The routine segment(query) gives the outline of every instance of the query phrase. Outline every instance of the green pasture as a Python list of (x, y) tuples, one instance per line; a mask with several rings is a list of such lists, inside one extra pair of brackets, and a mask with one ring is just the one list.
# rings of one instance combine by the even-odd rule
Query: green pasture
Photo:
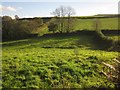
[[(98, 18), (98, 26), (100, 30), (118, 30), (118, 18)], [(95, 30), (95, 19), (76, 19), (75, 21), (74, 30)]]
[(69, 36), (60, 36), (46, 37), (42, 37), (27, 39), (13, 41), (5, 42), (2, 43), (3, 46), (2, 51), (3, 52), (2, 57), (2, 83), (3, 87), (8, 88), (89, 88), (108, 87), (112, 88), (115, 87), (115, 83), (112, 82), (107, 79), (101, 72), (103, 70), (103, 66), (101, 62), (105, 61), (104, 62), (112, 64), (112, 60), (118, 57), (118, 52), (111, 52), (99, 50), (100, 47), (98, 47), (94, 40), (94, 36), (88, 35), (73, 35)]

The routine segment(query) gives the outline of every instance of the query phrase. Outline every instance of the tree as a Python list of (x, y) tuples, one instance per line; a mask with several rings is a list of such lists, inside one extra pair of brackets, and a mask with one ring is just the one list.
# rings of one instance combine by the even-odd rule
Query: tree
[(47, 24), (48, 28), (48, 30), (53, 32), (54, 34), (56, 30), (57, 32), (58, 28), (58, 24), (56, 18), (52, 18)]
[(13, 19), (9, 16), (3, 16), (2, 19), (2, 21), (11, 21)]
[[(71, 28), (70, 29), (70, 24), (72, 21), (71, 20), (71, 16), (75, 14), (75, 10), (71, 7), (69, 7), (71, 6), (67, 7), (67, 13), (66, 11), (68, 18), (68, 25), (67, 32), (69, 32)], [(72, 25), (71, 24), (71, 26), (72, 26)]]
[(65, 15), (63, 13), (64, 11), (64, 7), (63, 6), (59, 6), (61, 7), (54, 9), (56, 10), (51, 13), (55, 16), (58, 23), (58, 30), (61, 34), (63, 31), (63, 20), (62, 19), (64, 18), (61, 18)]
[(61, 13), (60, 17), (61, 16), (60, 24), (61, 22), (61, 33), (65, 31), (65, 17), (67, 13), (66, 11), (67, 11), (66, 7), (64, 6), (60, 6), (60, 8), (59, 8)]
[(21, 19), (16, 20), (11, 18), (12, 17), (7, 16), (3, 16), (2, 19), (2, 35), (4, 40), (17, 39), (25, 38), (30, 36), (32, 34), (37, 30), (37, 28), (41, 27), (42, 23), (43, 23), (42, 20), (43, 19), (38, 18), (27, 20), (19, 20)]
[(51, 14), (55, 15), (57, 17), (61, 17), (61, 15), (60, 8), (56, 8), (58, 9), (54, 9), (56, 10), (51, 13)]
[(2, 32), (3, 36), (2, 34), (3, 38), (6, 38), (10, 36), (11, 29), (13, 28), (13, 21), (11, 17), (7, 16), (3, 16), (2, 19)]
[(18, 15), (15, 15), (15, 19), (18, 20), (19, 19)]
[[(58, 31), (62, 33), (63, 32), (69, 32), (70, 30), (70, 23), (73, 23), (71, 22), (70, 22), (71, 16), (75, 14), (75, 12), (73, 8), (71, 7), (59, 6), (61, 7), (54, 9), (56, 10), (51, 13), (55, 16), (59, 23), (58, 28), (59, 26), (58, 30), (60, 30)], [(67, 16), (68, 20), (67, 27), (68, 27), (65, 31), (65, 26), (66, 18)]]
[(54, 34), (57, 29), (57, 24), (55, 23), (51, 23), (48, 25), (49, 31), (53, 31)]

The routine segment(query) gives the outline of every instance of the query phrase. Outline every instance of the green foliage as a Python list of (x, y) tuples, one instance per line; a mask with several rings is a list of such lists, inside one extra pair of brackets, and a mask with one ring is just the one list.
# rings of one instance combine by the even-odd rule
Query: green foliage
[(117, 37), (117, 39), (112, 37), (107, 36), (102, 33), (101, 30), (97, 30), (99, 31), (96, 31), (95, 35), (96, 41), (101, 47), (103, 47), (104, 50), (113, 51), (120, 51), (119, 46), (120, 48), (120, 40), (118, 38), (120, 37), (116, 36), (113, 37)]
[(22, 20), (16, 19), (18, 20), (13, 20), (11, 17), (7, 16), (3, 16), (2, 18), (2, 22), (3, 28), (2, 26), (3, 34), (3, 40), (6, 39), (18, 39), (27, 37), (31, 36), (29, 35), (34, 33), (32, 32), (35, 32), (38, 27), (40, 27), (41, 24), (42, 26), (42, 20), (40, 19), (26, 20)]
[[(102, 32), (98, 32), (94, 34), (90, 34), (90, 32), (86, 34), (81, 34), (77, 32), (76, 33), (75, 35), (74, 33), (68, 34), (53, 34), (53, 36), (47, 35), (40, 37), (33, 38), (29, 39), (17, 40), (16, 41), (4, 42), (2, 44), (3, 46), (2, 51), (3, 49), (2, 62), (2, 84), (3, 88), (24, 88), (35, 89), (39, 88), (41, 89), (48, 88), (46, 89), (53, 88), (103, 88), (101, 87), (109, 88), (113, 88), (115, 87), (115, 83), (108, 80), (101, 72), (103, 70), (103, 66), (100, 62), (112, 63), (113, 58), (118, 58), (118, 52), (114, 52), (110, 51), (109, 52), (100, 50), (98, 49), (102, 49), (112, 45), (117, 46), (115, 45), (119, 42), (115, 41), (108, 37), (103, 35)], [(10, 36), (8, 37), (12, 38), (15, 36), (15, 37), (19, 35), (23, 36), (29, 33), (40, 33), (40, 35), (47, 33), (49, 27), (50, 32), (51, 31), (55, 31), (57, 32), (55, 28), (57, 28), (56, 23), (50, 22), (50, 24), (44, 24), (40, 21), (40, 22), (35, 19), (35, 22), (34, 20), (30, 21), (26, 20), (21, 21), (13, 20), (9, 17), (6, 17), (4, 21), (3, 20), (4, 26), (3, 34), (7, 35), (6, 37)], [(73, 26), (71, 30), (75, 30), (86, 29), (91, 30), (95, 27), (91, 26), (93, 25), (93, 19), (78, 19), (74, 26)], [(63, 33), (67, 31), (67, 19), (64, 22), (64, 29)], [(101, 42), (103, 46), (98, 46), (99, 42)], [(115, 28), (114, 24), (111, 29)], [(101, 25), (105, 26), (106, 24), (103, 25), (103, 21), (102, 23)], [(103, 20), (104, 22), (104, 19), (99, 19)], [(112, 23), (114, 22), (110, 22), (108, 23)], [(16, 29), (17, 27), (17, 31), (16, 33)], [(40, 23), (41, 22), (41, 24), (37, 24)], [(97, 41), (94, 40), (97, 39)], [(111, 18), (114, 19), (116, 18)]]
[(57, 20), (53, 18), (49, 23), (48, 27), (50, 32), (52, 31), (54, 34), (56, 30), (57, 32), (58, 28), (58, 23), (55, 21)]
[[(92, 40), (93, 40), (93, 36), (83, 35), (73, 36), (75, 35), (72, 36), (56, 37), (44, 37), (14, 41), (8, 42), (4, 42), (3, 45), (2, 67), (3, 67), (2, 73), (2, 77), (3, 83), (2, 81), (3, 88), (28, 88), (32, 89), (37, 88), (43, 89), (41, 88), (90, 88), (107, 87), (105, 88), (111, 87), (109, 88), (116, 87), (114, 83), (109, 81), (101, 72), (103, 65), (100, 63), (103, 61), (110, 63), (111, 63), (112, 59), (119, 57), (117, 52), (109, 52), (98, 50), (91, 50), (92, 45), (94, 44)], [(69, 49), (65, 48), (63, 49), (62, 47), (70, 47), (74, 44), (74, 48)], [(50, 47), (52, 48), (47, 48), (47, 44)], [(83, 45), (83, 47), (79, 47), (79, 45)], [(95, 49), (98, 46), (94, 46)], [(57, 48), (57, 47), (61, 47), (61, 48)], [(88, 47), (90, 48), (85, 48)]]
[(46, 24), (42, 24), (42, 25), (32, 32), (35, 33), (36, 33), (40, 36), (44, 35), (44, 34), (48, 33), (48, 26)]
[[(42, 18), (35, 18), (28, 20), (30, 19), (22, 19), (18, 20), (20, 19), (13, 20), (11, 17), (7, 16), (3, 16), (2, 19), (2, 26), (3, 24), (2, 30), (3, 36), (3, 40), (6, 39), (19, 39), (28, 37), (32, 34), (36, 34), (43, 35), (47, 33), (51, 33), (47, 31), (50, 30), (48, 31), (59, 32), (63, 32), (63, 33), (67, 32), (71, 32), (75, 30), (93, 30), (95, 29), (94, 20), (93, 18), (89, 19), (79, 19), (74, 17), (73, 19), (72, 16), (69, 20), (67, 17), (61, 18), (56, 18), (56, 21), (55, 18), (53, 18), (46, 21), (48, 22), (43, 23), (44, 19), (45, 19), (47, 18), (40, 19)], [(100, 25), (99, 29), (101, 30), (105, 29), (104, 30), (108, 29), (106, 30), (114, 30), (118, 29), (118, 18), (99, 18)], [(50, 22), (52, 24), (47, 24)]]

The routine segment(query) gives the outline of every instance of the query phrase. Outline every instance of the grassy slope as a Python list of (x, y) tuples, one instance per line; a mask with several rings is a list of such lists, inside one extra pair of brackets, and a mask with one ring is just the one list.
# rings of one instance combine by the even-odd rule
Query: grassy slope
[(83, 49), (87, 48), (91, 49), (95, 49), (99, 48), (95, 45), (94, 40), (94, 36), (88, 35), (79, 35), (81, 36), (77, 35), (78, 36), (74, 35), (68, 36), (67, 34), (67, 36), (63, 36), (51, 37), (44, 37), (38, 38), (28, 39), (15, 41), (5, 42), (2, 44), (5, 46), (15, 46), (21, 48), (26, 46), (27, 48), (36, 47), (51, 48), (75, 48), (76, 46), (81, 48)]
[[(78, 88), (89, 87), (114, 87), (113, 83), (107, 80), (105, 76), (101, 74), (102, 66), (101, 61), (103, 61), (111, 63), (111, 60), (117, 57), (119, 53), (115, 52), (109, 52), (97, 50), (91, 50), (94, 49), (98, 49), (93, 40), (93, 36), (84, 35), (78, 36), (76, 36), (72, 35), (74, 36), (54, 37), (45, 38), (47, 37), (28, 39), (10, 42), (4, 42), (3, 45), (3, 55), (2, 64), (3, 68), (2, 72), (3, 76), (3, 87), (32, 87), (36, 88), (41, 87), (39, 88), (50, 87), (61, 87), (59, 88), (65, 87), (70, 88), (74, 87), (75, 88), (80, 87)], [(75, 47), (78, 46), (80, 47), (74, 49), (70, 47)]]

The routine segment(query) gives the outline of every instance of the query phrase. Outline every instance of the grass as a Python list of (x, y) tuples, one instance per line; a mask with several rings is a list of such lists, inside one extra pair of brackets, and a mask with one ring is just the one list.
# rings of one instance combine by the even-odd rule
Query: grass
[(94, 36), (90, 35), (76, 35), (78, 36), (74, 35), (67, 36), (69, 35), (65, 36), (61, 36), (53, 37), (44, 37), (36, 38), (21, 40), (7, 42), (3, 42), (4, 47), (9, 46), (9, 47), (13, 47), (15, 46), (17, 48), (22, 48), (26, 47), (27, 48), (36, 47), (51, 48), (75, 48), (76, 46), (82, 48), (82, 49), (89, 48), (94, 49), (98, 48), (95, 44), (94, 40)]
[[(93, 19), (75, 19), (72, 21), (70, 22), (74, 22), (69, 24), (73, 27), (71, 27), (73, 31), (82, 30), (95, 30), (95, 19), (91, 18)], [(118, 26), (118, 18), (116, 17), (112, 18), (98, 18), (100, 30), (118, 30), (119, 29)], [(51, 33), (53, 32), (47, 32), (49, 31), (47, 25), (44, 24), (44, 25), (40, 27), (36, 30), (33, 32), (31, 33), (37, 33), (41, 36), (45, 34)]]
[(21, 50), (16, 49), (12, 49), (8, 50), (9, 49), (3, 49), (3, 62), (2, 60), (3, 66), (3, 73), (2, 71), (3, 77), (3, 87), (30, 87), (40, 87), (38, 88), (53, 87), (61, 88), (65, 87), (74, 88), (80, 87), (78, 88), (91, 87), (114, 87), (114, 84), (111, 82), (107, 81), (106, 77), (105, 76), (100, 74), (102, 69), (102, 65), (98, 62), (100, 62), (99, 60), (105, 61), (107, 62), (111, 62), (112, 59), (117, 57), (117, 53), (113, 52), (109, 52), (89, 50), (82, 50), (78, 49), (79, 53), (77, 57), (76, 58), (75, 50), (73, 49), (45, 49), (37, 47), (38, 48), (34, 47), (35, 48), (27, 49), (19, 49)]
[(99, 29), (110, 30), (118, 30), (118, 18), (108, 18), (104, 19), (100, 19), (101, 23), (101, 28)]
[(3, 46), (2, 67), (3, 67), (2, 72), (2, 78), (3, 82), (2, 83), (4, 88), (93, 88), (104, 87), (108, 87), (112, 88), (115, 87), (115, 83), (112, 82), (108, 80), (107, 79), (101, 72), (104, 66), (100, 63), (103, 61), (107, 63), (112, 63), (113, 59), (118, 57), (118, 52), (111, 52), (103, 51), (99, 50), (99, 47), (95, 44), (94, 37), (95, 36), (87, 35), (70, 35), (72, 36), (41, 37), (28, 39), (13, 41), (7, 42), (3, 42)]
[(114, 40), (116, 40), (116, 41), (120, 39), (120, 36), (110, 35), (108, 35), (108, 37)]
[[(101, 18), (97, 19), (99, 20), (100, 29), (103, 30), (118, 30), (118, 18)], [(74, 27), (74, 30), (95, 30), (94, 27), (95, 27), (94, 23), (94, 19), (76, 19)]]
[(105, 36), (109, 37), (111, 39), (116, 40), (116, 41), (120, 39), (119, 33), (117, 33), (117, 35), (110, 33), (112, 34), (105, 34)]

